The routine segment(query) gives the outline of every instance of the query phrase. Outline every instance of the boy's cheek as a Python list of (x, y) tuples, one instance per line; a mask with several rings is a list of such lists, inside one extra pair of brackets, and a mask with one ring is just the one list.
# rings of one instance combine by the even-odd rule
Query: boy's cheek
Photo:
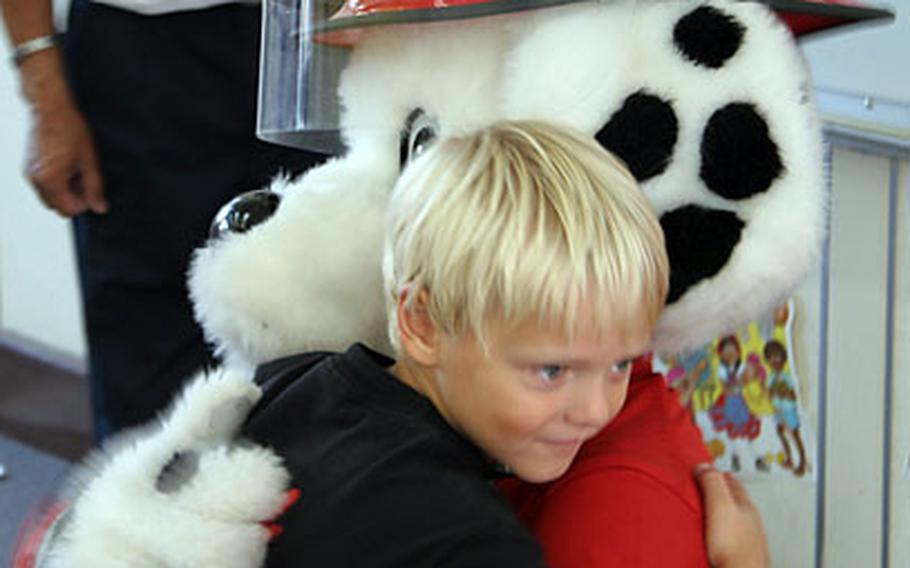
[(609, 418), (604, 426), (610, 422), (618, 416), (624, 406), (628, 392), (628, 380), (621, 385), (617, 385), (614, 390), (610, 393), (610, 413)]

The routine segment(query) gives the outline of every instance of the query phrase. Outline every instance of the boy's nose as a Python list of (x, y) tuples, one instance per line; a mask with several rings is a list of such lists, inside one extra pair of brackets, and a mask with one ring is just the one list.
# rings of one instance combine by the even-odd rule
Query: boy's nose
[(592, 378), (582, 383), (588, 383), (585, 388), (578, 389), (571, 408), (568, 414), (568, 420), (576, 425), (598, 430), (605, 425), (618, 413), (624, 399), (624, 393), (613, 392), (619, 388), (607, 380)]

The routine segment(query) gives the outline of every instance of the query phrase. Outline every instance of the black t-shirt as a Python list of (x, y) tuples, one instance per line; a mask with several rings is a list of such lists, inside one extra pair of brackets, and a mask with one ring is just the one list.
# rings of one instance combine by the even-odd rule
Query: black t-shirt
[(256, 442), (272, 447), (284, 460), (302, 497), (281, 519), (283, 532), (270, 547), (266, 566), (349, 567), (543, 567), (541, 554), (532, 536), (517, 520), (492, 482), (496, 469), (475, 446), (452, 429), (427, 399), (385, 371), (392, 361), (358, 344), (343, 354), (313, 353), (282, 359), (261, 367), (256, 376), (265, 394), (245, 427), (245, 434)]

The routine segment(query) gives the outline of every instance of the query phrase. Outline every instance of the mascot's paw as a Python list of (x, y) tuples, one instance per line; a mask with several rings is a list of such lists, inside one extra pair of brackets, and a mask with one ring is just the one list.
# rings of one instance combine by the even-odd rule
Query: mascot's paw
[(261, 392), (249, 381), (226, 371), (197, 378), (178, 399), (170, 413), (156, 426), (127, 433), (90, 459), (77, 481), (78, 496), (62, 520), (47, 565), (56, 568), (150, 567), (248, 567), (261, 565), (272, 530), (263, 524), (280, 514), (286, 503), (289, 477), (277, 455), (267, 449), (234, 439)]

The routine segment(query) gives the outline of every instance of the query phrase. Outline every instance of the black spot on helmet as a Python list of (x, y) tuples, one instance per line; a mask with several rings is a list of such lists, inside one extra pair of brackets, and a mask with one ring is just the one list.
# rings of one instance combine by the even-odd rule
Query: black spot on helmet
[(701, 163), (700, 176), (710, 190), (723, 197), (736, 200), (745, 199), (768, 190), (771, 185), (782, 173), (784, 169), (777, 146), (770, 136), (767, 123), (752, 104), (738, 102), (729, 104), (714, 112), (705, 128), (701, 144)]
[(670, 103), (652, 94), (640, 90), (627, 97), (620, 109), (616, 111), (596, 135), (596, 139), (603, 147), (612, 152), (624, 161), (635, 178), (640, 182), (647, 180), (664, 172), (670, 163), (678, 137), (679, 130), (677, 117)]
[(684, 295), (686, 291), (699, 282), (720, 272), (727, 263), (740, 239), (745, 223), (733, 212), (705, 208), (694, 205), (686, 205), (661, 215), (660, 222), (664, 231), (671, 270), (670, 277), (670, 288), (667, 300), (668, 304), (675, 302)]
[(737, 52), (741, 45), (746, 30), (733, 16), (711, 6), (700, 6), (681, 18), (674, 27), (673, 36), (675, 46), (686, 59), (698, 65), (714, 69), (718, 69)]

